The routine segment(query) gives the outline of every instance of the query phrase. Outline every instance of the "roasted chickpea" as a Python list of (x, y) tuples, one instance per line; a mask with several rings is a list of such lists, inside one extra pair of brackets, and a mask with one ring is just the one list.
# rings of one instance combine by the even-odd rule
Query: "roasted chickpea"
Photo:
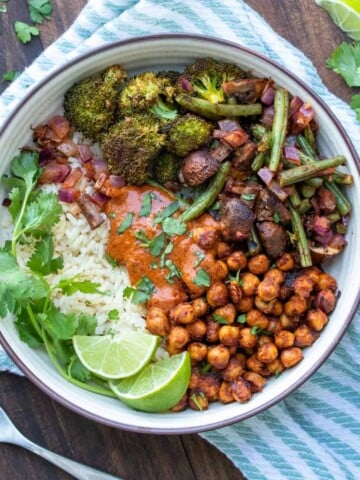
[(295, 262), (291, 254), (289, 253), (284, 253), (283, 255), (276, 260), (276, 264), (277, 268), (285, 272), (293, 270), (295, 266)]
[(283, 305), (280, 300), (275, 300), (272, 305), (272, 307), (270, 313), (270, 314), (275, 316), (279, 316), (282, 314), (283, 310)]
[(218, 315), (224, 319), (228, 324), (232, 324), (235, 322), (236, 316), (236, 309), (233, 303), (227, 303), (227, 304), (221, 307), (216, 308), (213, 313), (216, 315)]
[(270, 363), (276, 359), (278, 355), (278, 350), (276, 346), (273, 342), (266, 342), (259, 346), (257, 352), (257, 356), (258, 360), (265, 364)]
[(307, 316), (307, 323), (311, 329), (315, 330), (316, 331), (321, 331), (325, 326), (328, 322), (328, 317), (326, 313), (322, 310), (318, 308), (319, 309), (315, 309), (308, 311)]
[(299, 321), (299, 318), (297, 317), (290, 317), (284, 313), (282, 313), (279, 318), (280, 323), (281, 325), (284, 329), (293, 330), (296, 328)]
[(303, 324), (302, 323), (294, 332), (295, 339), (294, 341), (294, 345), (302, 348), (307, 346), (311, 346), (317, 339), (319, 337), (319, 333), (312, 330), (307, 325)]
[(192, 304), (183, 302), (177, 305), (172, 308), (169, 313), (169, 317), (172, 324), (188, 324), (193, 323), (196, 319), (195, 311)]
[(227, 287), (224, 283), (220, 282), (214, 282), (209, 288), (206, 294), (206, 298), (208, 303), (211, 307), (217, 307), (225, 305), (229, 299), (229, 295)]
[(211, 372), (207, 373), (201, 377), (200, 388), (205, 394), (207, 398), (210, 402), (218, 400), (220, 386), (221, 384), (221, 376), (220, 372), (214, 371), (216, 372)]
[(252, 296), (256, 294), (258, 286), (260, 282), (259, 278), (255, 275), (252, 273), (248, 272), (241, 274), (241, 287), (243, 292), (245, 296)]
[(322, 272), (319, 268), (315, 266), (311, 266), (304, 269), (304, 273), (313, 280), (315, 286), (316, 285), (317, 285), (319, 281), (320, 275)]
[(231, 386), (233, 394), (235, 401), (240, 402), (244, 402), (249, 401), (252, 395), (250, 385), (247, 381), (240, 377), (239, 379), (231, 383)]
[(200, 297), (195, 299), (192, 302), (193, 309), (195, 313), (196, 317), (201, 317), (205, 315), (208, 311), (209, 306), (208, 305), (205, 298)]
[(260, 282), (257, 291), (257, 296), (262, 300), (266, 302), (269, 302), (279, 296), (280, 290), (280, 289), (279, 285), (271, 281), (264, 279), (264, 280)]
[(254, 301), (254, 297), (250, 296), (244, 296), (236, 305), (237, 310), (241, 313), (245, 313), (252, 309), (253, 307)]
[(244, 380), (248, 382), (252, 393), (260, 392), (263, 388), (265, 384), (266, 380), (266, 379), (257, 373), (256, 372), (246, 371), (248, 372), (244, 372), (243, 376)]
[(266, 330), (274, 334), (279, 332), (282, 330), (282, 326), (278, 318), (276, 317), (270, 317), (269, 319), (269, 323)]
[(221, 260), (216, 260), (215, 263), (214, 275), (217, 279), (222, 280), (223, 280), (228, 276), (229, 272), (228, 268), (225, 262)]
[(329, 289), (335, 292), (337, 288), (337, 283), (335, 279), (330, 275), (324, 272), (323, 272), (319, 274), (317, 285), (320, 290)]
[(243, 251), (237, 250), (239, 251), (235, 251), (226, 259), (226, 263), (230, 271), (235, 271), (242, 270), (246, 267), (247, 263), (247, 258)]
[[(275, 299), (271, 300), (270, 302), (266, 302), (263, 300), (258, 296), (256, 296), (254, 300), (255, 305), (257, 309), (266, 315), (274, 315), (274, 310), (275, 308), (277, 312), (278, 311), (280, 310), (277, 305), (275, 305), (278, 301)], [(282, 303), (281, 305), (281, 310), (279, 314), (283, 313), (282, 312)]]
[(283, 283), (285, 278), (284, 274), (280, 269), (274, 268), (272, 268), (266, 272), (264, 276), (264, 279), (272, 282), (279, 285)]
[(285, 368), (290, 368), (297, 364), (298, 363), (303, 359), (303, 354), (301, 349), (297, 347), (289, 347), (289, 348), (282, 350), (280, 354), (280, 358), (281, 362)]
[(238, 352), (235, 354), (235, 358), (237, 358), (241, 363), (241, 364), (245, 370), (247, 357), (244, 352)]
[(190, 340), (190, 336), (188, 332), (184, 327), (180, 326), (175, 326), (171, 327), (170, 332), (168, 336), (168, 345), (177, 349), (180, 349), (186, 345)]
[(207, 324), (202, 320), (196, 320), (194, 323), (186, 325), (186, 329), (189, 333), (192, 340), (200, 340), (206, 335), (207, 329)]
[(315, 306), (319, 308), (325, 312), (327, 314), (331, 313), (335, 308), (336, 304), (336, 297), (333, 291), (329, 289), (325, 289), (318, 292), (315, 299)]
[(206, 250), (214, 247), (219, 238), (220, 233), (218, 229), (210, 226), (204, 227), (196, 227), (192, 230), (193, 234), (193, 239), (196, 244), (203, 249)]
[(234, 401), (231, 384), (227, 381), (223, 381), (221, 384), (219, 392), (219, 401), (223, 403), (224, 404), (230, 403)]
[(252, 273), (256, 275), (261, 275), (265, 273), (269, 270), (270, 266), (270, 259), (264, 254), (257, 254), (249, 259), (247, 264), (248, 270)]
[(235, 280), (231, 280), (228, 285), (228, 289), (231, 301), (235, 304), (239, 303), (243, 297), (243, 293), (240, 284)]
[(207, 323), (206, 340), (206, 342), (211, 344), (215, 343), (219, 341), (219, 333), (220, 327), (219, 323), (218, 323), (210, 317), (210, 318)]
[(199, 389), (192, 389), (194, 390), (190, 390), (188, 397), (188, 404), (190, 408), (194, 410), (203, 411), (208, 409), (208, 400), (205, 394)]
[(251, 349), (256, 347), (257, 343), (257, 336), (251, 333), (251, 328), (247, 327), (245, 327), (240, 330), (239, 334), (238, 341), (240, 347), (246, 349)]
[(238, 340), (240, 329), (240, 327), (231, 325), (222, 325), (219, 331), (219, 341), (224, 345), (229, 347), (238, 345)]
[(243, 372), (244, 368), (241, 361), (235, 357), (231, 357), (228, 364), (225, 369), (221, 371), (222, 377), (223, 379), (229, 381), (233, 381), (237, 379)]
[(256, 335), (258, 335), (258, 339), (257, 344), (258, 346), (262, 345), (266, 343), (271, 343), (272, 341), (272, 336), (267, 334), (262, 334), (260, 330), (260, 333)]
[(273, 375), (277, 376), (278, 375), (284, 370), (284, 367), (279, 357), (272, 362), (267, 364), (267, 368), (270, 374)]
[(292, 317), (300, 315), (304, 313), (307, 309), (307, 303), (305, 299), (300, 297), (297, 295), (293, 295), (284, 305), (284, 313), (289, 316)]
[(164, 336), (168, 334), (170, 327), (169, 321), (164, 311), (158, 307), (152, 306), (147, 310), (146, 321), (146, 327), (151, 334), (155, 335)]
[(193, 342), (189, 344), (187, 349), (189, 353), (191, 359), (195, 362), (201, 362), (205, 357), (206, 359), (207, 351), (207, 347), (205, 344), (198, 342)]
[(230, 359), (230, 354), (228, 348), (223, 345), (215, 345), (217, 346), (209, 347), (207, 355), (207, 361), (217, 369), (221, 370), (225, 368), (228, 364)]
[(200, 388), (202, 376), (199, 367), (193, 367), (191, 373), (191, 375), (189, 383), (189, 389), (195, 389)]
[(231, 245), (226, 242), (218, 242), (216, 246), (216, 254), (217, 258), (222, 259), (224, 259), (228, 257), (231, 253)]
[(247, 312), (246, 318), (247, 324), (251, 327), (256, 326), (260, 329), (266, 329), (269, 323), (269, 320), (263, 313), (256, 309), (251, 309), (251, 310)]
[(297, 277), (294, 281), (292, 286), (295, 294), (303, 298), (309, 298), (315, 285), (313, 279), (309, 276), (305, 274), (302, 274)]
[(279, 296), (278, 297), (281, 301), (285, 301), (286, 300), (291, 296), (293, 292), (292, 291), (289, 287), (284, 284), (280, 286)]
[(270, 375), (270, 373), (268, 369), (266, 364), (265, 364), (259, 360), (256, 353), (255, 353), (248, 357), (248, 358), (246, 362), (246, 366), (249, 371), (252, 371), (257, 373), (265, 377)]
[(179, 412), (185, 410), (188, 404), (188, 395), (186, 392), (176, 405), (173, 406), (170, 410), (174, 412)]
[(295, 334), (292, 332), (288, 330), (282, 330), (276, 333), (275, 333), (274, 337), (275, 345), (280, 349), (282, 349), (290, 347), (294, 345), (295, 338)]

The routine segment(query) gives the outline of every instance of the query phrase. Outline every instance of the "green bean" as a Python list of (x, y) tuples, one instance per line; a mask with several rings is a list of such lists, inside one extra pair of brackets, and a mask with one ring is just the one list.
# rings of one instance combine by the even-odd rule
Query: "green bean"
[(258, 115), (262, 114), (262, 105), (259, 103), (237, 105), (227, 104), (214, 104), (206, 100), (199, 98), (189, 96), (191, 95), (181, 94), (176, 97), (176, 102), (183, 107), (206, 118), (213, 120), (217, 120), (224, 117), (240, 117)]
[(296, 236), (297, 248), (299, 252), (300, 258), (300, 262), (302, 267), (307, 267), (312, 265), (312, 261), (308, 241), (301, 219), (300, 215), (297, 210), (290, 206), (289, 207), (291, 215), (291, 219), (293, 232)]
[(301, 183), (300, 188), (301, 195), (305, 198), (309, 198), (313, 197), (316, 191), (316, 189), (315, 187), (304, 182), (305, 183)]
[(179, 221), (187, 222), (196, 218), (200, 216), (204, 212), (212, 205), (223, 188), (230, 170), (231, 166), (231, 162), (225, 160), (220, 166), (218, 171), (215, 175), (210, 181), (208, 186), (202, 194), (195, 200), (193, 204), (188, 207), (185, 211), (183, 211), (179, 217)]
[(329, 168), (332, 168), (344, 164), (346, 160), (344, 156), (339, 156), (330, 158), (316, 162), (311, 164), (303, 165), (287, 170), (280, 172), (278, 176), (279, 185), (281, 187), (307, 180), (315, 176), (319, 173)]
[(272, 145), (269, 163), (269, 169), (275, 173), (278, 169), (281, 155), (281, 151), (285, 140), (288, 120), (289, 96), (288, 90), (283, 89), (279, 89), (275, 91), (274, 106), (274, 117), (272, 131)]
[(253, 161), (251, 164), (251, 169), (255, 172), (256, 172), (261, 169), (266, 161), (266, 153), (262, 151), (261, 151), (259, 152), (258, 152)]
[(304, 198), (301, 202), (301, 203), (298, 208), (298, 210), (299, 214), (303, 214), (305, 213), (312, 208), (312, 205), (309, 199), (308, 198)]
[(297, 190), (295, 186), (294, 186), (292, 191), (290, 195), (289, 196), (290, 201), (292, 206), (295, 208), (299, 207), (301, 203), (301, 199)]

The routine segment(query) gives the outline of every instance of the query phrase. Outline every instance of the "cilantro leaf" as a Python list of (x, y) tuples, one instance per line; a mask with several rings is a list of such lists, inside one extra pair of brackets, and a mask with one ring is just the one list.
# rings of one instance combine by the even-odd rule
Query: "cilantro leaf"
[(153, 199), (157, 198), (154, 192), (147, 192), (144, 196), (142, 200), (142, 203), (141, 208), (139, 213), (139, 217), (147, 217), (150, 215), (151, 211), (152, 203), (152, 199)]
[(344, 42), (337, 47), (336, 47), (327, 61), (326, 65), (335, 72), (342, 76), (349, 87), (353, 87), (360, 86), (360, 43), (352, 44)]
[(23, 180), (26, 187), (34, 187), (41, 172), (41, 170), (39, 167), (39, 154), (35, 152), (23, 150), (20, 155), (14, 157), (11, 162), (11, 173), (16, 177)]
[(350, 104), (351, 108), (355, 111), (357, 116), (357, 120), (360, 121), (360, 94), (355, 94), (357, 95), (352, 96), (351, 102)]
[(38, 335), (34, 328), (26, 309), (22, 309), (17, 315), (17, 317), (14, 323), (19, 335), (21, 340), (32, 348), (36, 348), (43, 343), (42, 339)]
[(38, 36), (40, 32), (39, 33), (39, 29), (26, 23), (20, 21), (16, 21), (14, 25), (15, 32), (17, 37), (20, 42), (25, 44), (26, 43), (30, 42), (32, 38), (32, 36)]
[(126, 287), (123, 292), (123, 298), (131, 298), (131, 302), (135, 304), (141, 304), (146, 303), (149, 299), (151, 295), (155, 290), (155, 286), (147, 276), (143, 276), (141, 280), (136, 283), (136, 288), (132, 287)]
[(63, 268), (63, 259), (60, 257), (53, 258), (54, 251), (53, 250), (53, 241), (51, 235), (47, 235), (43, 237), (36, 243), (34, 252), (28, 261), (27, 265), (32, 271), (37, 272), (45, 276), (51, 273), (55, 273), (59, 270)]
[(47, 313), (40, 313), (35, 316), (39, 322), (46, 330), (52, 337), (58, 340), (68, 340), (75, 335), (78, 323), (77, 317), (75, 313), (68, 313), (66, 314), (61, 312), (60, 309), (51, 304), (50, 308), (48, 309)]
[(71, 277), (73, 278), (60, 280), (56, 287), (60, 289), (65, 295), (70, 296), (74, 294), (75, 292), (79, 292), (91, 294), (99, 293), (100, 295), (104, 293), (97, 288), (100, 287), (100, 283), (91, 282), (90, 280), (78, 281), (75, 279), (78, 277)]
[(91, 378), (91, 374), (89, 370), (82, 364), (76, 355), (74, 355), (71, 359), (71, 360), (68, 366), (67, 372), (70, 377), (78, 380), (82, 382), (84, 382), (90, 379)]
[(50, 20), (53, 9), (51, 3), (47, 0), (29, 0), (28, 6), (31, 20), (35, 23), (41, 24), (44, 19)]
[(132, 225), (133, 219), (133, 213), (131, 212), (129, 212), (121, 223), (117, 231), (118, 234), (122, 234), (124, 232)]
[(243, 324), (245, 324), (247, 320), (247, 316), (246, 313), (244, 313), (239, 315), (238, 315), (236, 319), (236, 322)]
[(169, 217), (174, 213), (180, 208), (180, 204), (178, 200), (176, 200), (170, 204), (162, 210), (154, 217), (153, 224), (155, 225), (159, 223), (162, 223), (165, 219)]
[(48, 293), (48, 289), (44, 283), (38, 278), (27, 275), (19, 266), (15, 258), (7, 251), (3, 249), (0, 252), (0, 316), (4, 317), (7, 312), (14, 312), (18, 310), (22, 307), (38, 299), (46, 297)]
[(162, 226), (164, 233), (170, 236), (179, 235), (185, 234), (187, 227), (186, 223), (183, 222), (177, 218), (171, 217), (167, 217), (169, 218), (164, 219), (162, 223)]
[(2, 81), (12, 82), (13, 81), (20, 76), (21, 72), (19, 71), (12, 70), (4, 73), (2, 77)]
[(211, 280), (209, 275), (205, 270), (201, 269), (200, 268), (197, 272), (193, 281), (194, 284), (200, 287), (209, 287), (211, 283)]
[(165, 277), (168, 282), (168, 283), (173, 284), (174, 282), (174, 278), (176, 277), (180, 278), (181, 277), (181, 273), (177, 266), (169, 259), (168, 259), (166, 260), (165, 261), (165, 265), (169, 270), (170, 271)]
[(19, 187), (14, 187), (10, 192), (8, 196), (11, 201), (11, 203), (8, 208), (8, 210), (11, 215), (14, 224), (21, 210), (23, 197), (21, 193), (21, 191)]
[(117, 268), (118, 264), (116, 260), (107, 253), (105, 253), (105, 258), (111, 266), (115, 268), (116, 266)]
[(76, 335), (92, 335), (96, 332), (95, 331), (97, 324), (97, 320), (95, 316), (83, 313), (82, 313), (78, 316), (77, 320)]
[(213, 313), (212, 316), (212, 317), (216, 322), (220, 324), (227, 325), (229, 322), (222, 316), (218, 314)]
[(30, 233), (35, 236), (41, 236), (47, 233), (58, 221), (62, 212), (62, 208), (59, 202), (57, 195), (53, 193), (44, 191), (40, 191), (35, 200), (31, 202), (29, 202), (26, 208), (23, 220), (24, 227), (23, 228), (23, 233)]
[(201, 264), (205, 257), (205, 253), (203, 251), (199, 250), (195, 250), (194, 253), (197, 258), (195, 262), (194, 263), (194, 267), (196, 268)]
[(117, 309), (113, 309), (108, 312), (108, 319), (111, 320), (118, 320), (119, 318), (119, 310)]

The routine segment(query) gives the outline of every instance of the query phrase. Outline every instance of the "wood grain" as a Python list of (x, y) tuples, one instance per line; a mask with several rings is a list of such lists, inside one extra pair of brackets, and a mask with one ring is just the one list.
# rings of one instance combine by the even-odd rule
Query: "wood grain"
[[(117, 430), (96, 423), (79, 416), (51, 400), (26, 379), (7, 374), (0, 374), (0, 403), (7, 411), (21, 431), (34, 441), (56, 452), (128, 480), (157, 480), (161, 478), (175, 480), (244, 480), (243, 476), (225, 456), (197, 435), (169, 436), (144, 435)], [(345, 100), (349, 100), (351, 92), (340, 78), (326, 68), (326, 60), (335, 46), (346, 38), (333, 24), (328, 15), (311, 0), (300, 0), (289, 2), (278, 0), (248, 0), (248, 4), (260, 13), (276, 31), (311, 58), (321, 77), (330, 90)], [(54, 7), (53, 19), (41, 25), (41, 38), (34, 38), (30, 44), (22, 45), (16, 38), (13, 27), (15, 20), (29, 21), (26, 0), (12, 0), (8, 4), (8, 14), (0, 14), (0, 75), (9, 70), (22, 70), (69, 27), (85, 4), (86, 0), (51, 0)], [(70, 476), (31, 454), (9, 445), (0, 445), (0, 480), (70, 480)], [(0, 85), (0, 93), (7, 85), (3, 81)]]

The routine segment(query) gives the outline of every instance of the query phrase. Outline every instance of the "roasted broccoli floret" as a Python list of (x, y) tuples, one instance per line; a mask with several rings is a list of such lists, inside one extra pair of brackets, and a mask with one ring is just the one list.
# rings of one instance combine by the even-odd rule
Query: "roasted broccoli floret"
[(186, 115), (178, 117), (174, 122), (171, 127), (168, 134), (167, 149), (171, 152), (180, 157), (184, 157), (193, 150), (195, 150), (204, 145), (210, 140), (213, 129), (213, 125), (202, 118), (192, 114), (186, 114)]
[(75, 128), (94, 140), (98, 140), (100, 134), (108, 129), (114, 121), (119, 86), (127, 79), (127, 73), (119, 64), (109, 67), (98, 75), (82, 80), (75, 84), (65, 93), (64, 104), (64, 112), (66, 117)]
[(111, 126), (109, 130), (103, 134), (100, 140), (100, 146), (105, 160), (111, 173), (118, 175), (123, 176), (128, 183), (133, 184), (141, 184), (145, 182), (148, 176), (150, 166), (152, 161), (160, 152), (166, 141), (166, 135), (160, 131), (160, 123), (155, 117), (145, 114), (138, 114), (126, 118)]
[(155, 180), (164, 185), (168, 182), (173, 182), (178, 181), (178, 177), (180, 169), (181, 163), (180, 159), (175, 155), (167, 151), (163, 151), (156, 160), (154, 166), (154, 176)]
[(172, 78), (168, 77), (164, 74), (157, 74), (153, 72), (144, 72), (132, 78), (126, 83), (119, 96), (119, 110), (121, 116), (127, 116), (132, 115), (135, 113), (142, 113), (147, 112), (156, 106), (159, 101), (166, 104), (171, 102), (175, 92), (174, 84)]
[(187, 66), (184, 72), (184, 78), (188, 80), (194, 92), (199, 96), (213, 103), (224, 103), (226, 99), (225, 94), (221, 87), (223, 82), (225, 82), (246, 77), (245, 76), (245, 72), (239, 67), (233, 64), (217, 61), (211, 58), (198, 59), (197, 61)]

